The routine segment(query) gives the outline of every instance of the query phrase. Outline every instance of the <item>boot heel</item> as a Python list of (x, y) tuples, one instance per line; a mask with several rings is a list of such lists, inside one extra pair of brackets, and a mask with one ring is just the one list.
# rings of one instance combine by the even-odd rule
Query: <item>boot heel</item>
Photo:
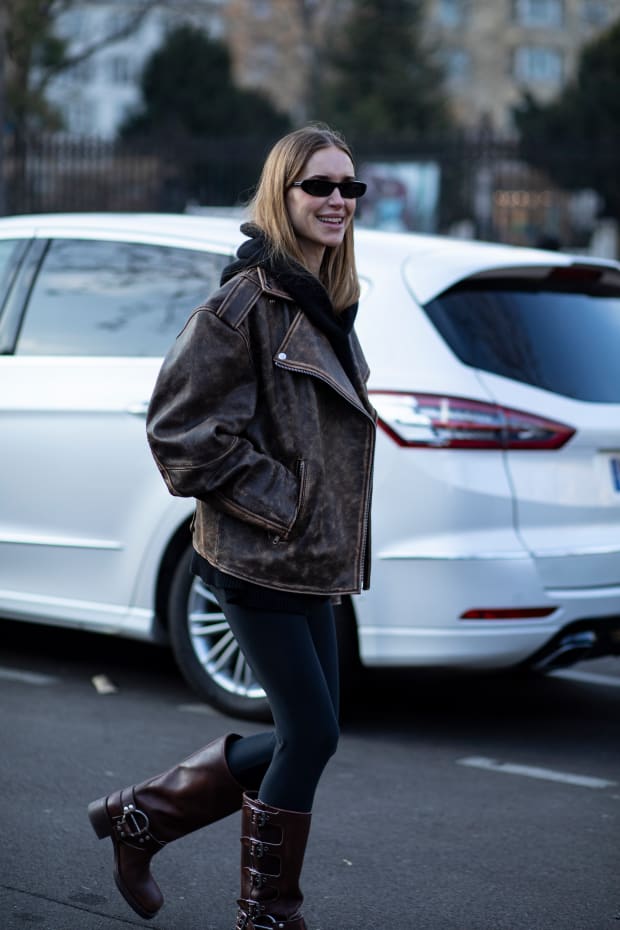
[(88, 809), (88, 815), (93, 829), (98, 837), (102, 839), (111, 835), (111, 827), (106, 804), (106, 798), (102, 798), (89, 804)]

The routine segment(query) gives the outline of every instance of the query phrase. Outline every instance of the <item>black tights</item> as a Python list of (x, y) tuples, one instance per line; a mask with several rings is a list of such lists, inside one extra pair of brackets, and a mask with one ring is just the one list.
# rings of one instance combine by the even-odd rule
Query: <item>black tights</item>
[(275, 723), (275, 730), (240, 739), (231, 744), (227, 756), (232, 773), (243, 785), (259, 785), (259, 798), (266, 804), (283, 809), (307, 812), (311, 810), (315, 791), (324, 768), (336, 749), (339, 735), (338, 716), (338, 660), (333, 609), (330, 603), (325, 601), (303, 612), (295, 613), (258, 609), (229, 602), (223, 589), (215, 590), (236, 639), (259, 682), (266, 692)]

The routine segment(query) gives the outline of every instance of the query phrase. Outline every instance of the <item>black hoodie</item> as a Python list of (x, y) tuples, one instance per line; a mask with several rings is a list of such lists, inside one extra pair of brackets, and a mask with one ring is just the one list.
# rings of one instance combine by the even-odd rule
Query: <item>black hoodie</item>
[(290, 295), (314, 325), (327, 336), (348, 377), (353, 381), (354, 366), (349, 337), (354, 325), (358, 307), (357, 302), (339, 313), (335, 312), (329, 296), (319, 279), (293, 259), (275, 259), (270, 255), (267, 240), (262, 230), (252, 222), (241, 225), (241, 232), (250, 238), (239, 247), (236, 259), (224, 269), (221, 279), (222, 284), (247, 268), (261, 265), (284, 291)]

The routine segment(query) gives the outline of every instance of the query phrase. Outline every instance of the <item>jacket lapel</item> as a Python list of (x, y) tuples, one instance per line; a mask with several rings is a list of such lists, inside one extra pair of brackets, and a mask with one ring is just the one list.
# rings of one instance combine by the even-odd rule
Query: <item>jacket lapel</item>
[[(276, 366), (305, 373), (319, 378), (329, 384), (355, 406), (368, 414), (370, 412), (360, 398), (341, 365), (327, 337), (311, 323), (303, 311), (299, 310), (274, 356), (274, 362)], [(356, 363), (358, 358), (356, 352)]]

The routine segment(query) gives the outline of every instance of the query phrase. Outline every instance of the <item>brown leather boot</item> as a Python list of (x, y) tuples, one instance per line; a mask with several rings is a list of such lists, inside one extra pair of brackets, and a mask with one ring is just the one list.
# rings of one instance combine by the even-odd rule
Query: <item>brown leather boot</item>
[(256, 793), (246, 793), (243, 797), (242, 816), (241, 891), (236, 930), (306, 930), (306, 925), (301, 913), (303, 898), (299, 883), (310, 826), (311, 814), (283, 810), (271, 807), (258, 800)]
[(150, 871), (150, 861), (166, 844), (231, 814), (241, 807), (243, 788), (232, 776), (226, 760), (226, 748), (230, 742), (240, 738), (234, 733), (215, 740), (168, 771), (138, 785), (123, 789), (89, 804), (88, 813), (93, 829), (99, 838), (111, 837), (115, 856), (114, 878), (119, 891), (133, 910), (145, 919), (153, 918), (163, 903), (163, 896)]

